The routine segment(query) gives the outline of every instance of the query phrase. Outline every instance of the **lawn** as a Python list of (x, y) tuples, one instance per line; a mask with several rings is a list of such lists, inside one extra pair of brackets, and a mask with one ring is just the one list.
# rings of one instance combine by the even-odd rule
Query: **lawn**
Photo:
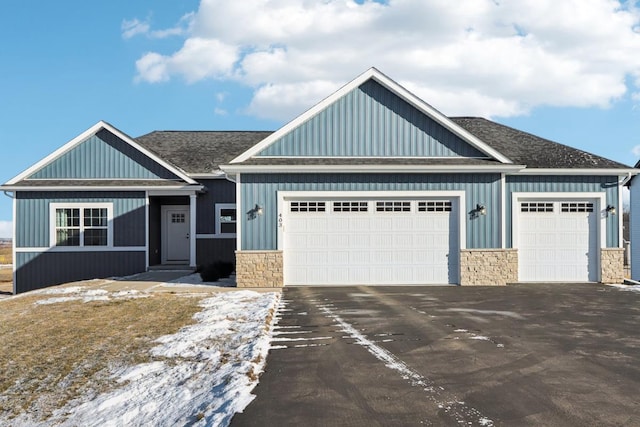
[(4, 245), (0, 245), (0, 264), (12, 264), (12, 247), (10, 246)]
[[(252, 293), (232, 292), (207, 298), (208, 294), (141, 293), (135, 291), (113, 292), (76, 286), (71, 288), (57, 288), (0, 300), (0, 365), (4, 374), (0, 377), (0, 425), (56, 425), (61, 422), (82, 425), (99, 425), (104, 421), (134, 425), (154, 424), (153, 418), (162, 412), (154, 406), (161, 406), (165, 412), (162, 416), (179, 424), (200, 420), (207, 423), (212, 420), (229, 420), (235, 410), (244, 408), (215, 395), (226, 390), (236, 377), (253, 388), (264, 363), (267, 349), (261, 348), (242, 356), (237, 348), (246, 348), (254, 340), (241, 324), (260, 308), (248, 328), (266, 343), (276, 297)], [(215, 403), (232, 412), (220, 418)], [(225, 329), (202, 324), (213, 318)], [(191, 380), (201, 372), (210, 380)], [(228, 312), (233, 307), (241, 308), (239, 315)], [(209, 399), (204, 403), (197, 400), (198, 393)], [(132, 424), (126, 421), (133, 413), (136, 421)], [(186, 394), (192, 396), (185, 402), (180, 398)], [(223, 378), (216, 377), (215, 372), (226, 373)], [(232, 335), (238, 331), (244, 331), (240, 337)], [(144, 414), (144, 408), (151, 408), (150, 413)], [(180, 378), (176, 379), (175, 371), (180, 372)], [(228, 336), (217, 337), (222, 332)]]

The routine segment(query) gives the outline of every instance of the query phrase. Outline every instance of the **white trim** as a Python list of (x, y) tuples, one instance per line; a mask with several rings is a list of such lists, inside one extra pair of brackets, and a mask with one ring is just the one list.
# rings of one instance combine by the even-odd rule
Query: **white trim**
[[(284, 213), (284, 201), (305, 199), (310, 200), (316, 199), (329, 200), (352, 199), (395, 199), (402, 198), (421, 199), (442, 198), (457, 199), (459, 220), (458, 224), (459, 240), (459, 250), (466, 250), (466, 196), (465, 191), (459, 191), (455, 190), (449, 191), (396, 191), (391, 190), (387, 191), (277, 191), (278, 220), (283, 217), (279, 216)], [(283, 250), (283, 233), (286, 227), (286, 223), (278, 221), (277, 244), (277, 250)], [(460, 276), (460, 271), (458, 271), (458, 280)]]
[(225, 179), (225, 174), (221, 171), (213, 173), (189, 173), (189, 176), (194, 179)]
[(354, 165), (255, 165), (229, 164), (220, 166), (227, 174), (241, 173), (292, 173), (296, 172), (313, 173), (395, 173), (399, 172), (408, 173), (454, 173), (458, 172), (471, 173), (492, 173), (517, 172), (523, 169), (524, 165), (518, 165), (506, 164), (486, 166), (470, 165)]
[(629, 175), (636, 175), (640, 173), (640, 169), (632, 169), (630, 168), (626, 169), (622, 168), (618, 169), (600, 168), (589, 169), (587, 168), (526, 168), (517, 172), (517, 174), (524, 175), (604, 175), (625, 177)]
[(189, 196), (190, 200), (189, 211), (190, 217), (189, 244), (190, 249), (189, 252), (190, 267), (196, 267), (196, 239), (197, 241), (196, 232), (197, 208), (197, 203), (196, 196), (197, 195), (193, 194)]
[(196, 238), (199, 239), (235, 239), (237, 238), (237, 234), (196, 234)]
[(182, 179), (188, 183), (193, 184), (198, 184), (182, 170), (172, 165), (146, 149), (137, 143), (130, 137), (121, 131), (104, 121), (100, 121), (76, 137), (23, 172), (8, 181), (6, 185), (11, 185), (16, 183), (31, 175), (54, 160), (72, 149), (103, 129), (107, 130), (128, 144)]
[(180, 191), (189, 192), (199, 191), (204, 188), (201, 184), (196, 187), (192, 186), (83, 186), (79, 185), (75, 186), (24, 186), (6, 185), (4, 186), (0, 186), (0, 190), (9, 191), (151, 191), (155, 191), (159, 193), (175, 193)]
[(616, 209), (618, 220), (618, 248), (624, 248), (623, 225), (623, 202), (622, 200), (623, 196), (622, 191), (623, 193), (623, 186), (618, 182), (618, 203)]
[(14, 296), (17, 292), (16, 282), (17, 274), (17, 261), (16, 257), (17, 251), (16, 244), (17, 246), (17, 206), (16, 193), (13, 194), (12, 207), (13, 220), (12, 227), (12, 262), (13, 268), (12, 275), (13, 289), (12, 289)]
[(242, 250), (242, 229), (244, 214), (238, 215), (239, 212), (242, 213), (242, 195), (241, 174), (238, 173), (235, 180), (236, 190), (236, 213), (237, 217), (236, 236), (236, 248), (237, 252)]
[[(49, 248), (64, 248), (75, 247), (83, 249), (94, 248), (113, 248), (113, 223), (114, 219), (113, 212), (113, 202), (56, 202), (49, 204)], [(80, 232), (79, 241), (79, 246), (58, 246), (56, 243), (57, 239), (56, 228), (56, 209), (67, 209), (65, 208), (79, 209), (80, 213), (79, 222), (79, 228)], [(107, 246), (84, 246), (84, 209), (107, 209)]]
[(145, 271), (149, 271), (149, 249), (150, 231), (149, 233), (150, 226), (149, 222), (150, 220), (150, 214), (149, 210), (150, 208), (150, 204), (149, 193), (145, 191)]
[(82, 247), (66, 246), (59, 246), (55, 247), (26, 247), (16, 248), (16, 252), (21, 253), (69, 252), (139, 252), (146, 251), (146, 247), (140, 246), (114, 246), (110, 247), (100, 246), (88, 246)]
[(221, 225), (220, 218), (222, 209), (234, 209), (236, 212), (236, 222), (235, 220), (236, 227), (236, 231), (238, 227), (238, 214), (237, 205), (234, 203), (215, 203), (215, 236), (222, 238), (226, 237), (231, 238), (235, 238), (238, 233), (223, 233), (221, 230)]
[(453, 133), (474, 147), (502, 163), (513, 163), (510, 159), (492, 148), (464, 129), (440, 112), (413, 94), (396, 82), (376, 69), (372, 67), (305, 112), (234, 159), (229, 163), (239, 163), (245, 161), (273, 143), (292, 130), (305, 122), (326, 108), (346, 94), (370, 79), (374, 80), (388, 89)]
[(441, 160), (444, 159), (448, 160), (463, 159), (486, 160), (491, 160), (492, 158), (487, 156), (483, 157), (463, 156), (314, 156), (308, 155), (304, 156), (286, 155), (279, 156), (275, 155), (266, 156), (264, 155), (254, 157), (257, 159), (331, 159), (341, 159), (355, 160), (372, 159), (378, 160), (382, 159), (387, 160), (425, 159), (430, 160), (437, 159)]
[(500, 213), (501, 229), (501, 248), (506, 250), (506, 214), (506, 176), (502, 172), (500, 181), (501, 183)]

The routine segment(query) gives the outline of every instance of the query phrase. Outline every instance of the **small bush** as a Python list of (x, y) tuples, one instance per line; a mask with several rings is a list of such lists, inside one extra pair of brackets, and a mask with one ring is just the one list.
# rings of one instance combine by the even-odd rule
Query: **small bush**
[(224, 262), (214, 262), (216, 263), (209, 264), (201, 268), (199, 272), (203, 281), (208, 282), (213, 282), (217, 281), (221, 278), (228, 278), (235, 269), (234, 263)]

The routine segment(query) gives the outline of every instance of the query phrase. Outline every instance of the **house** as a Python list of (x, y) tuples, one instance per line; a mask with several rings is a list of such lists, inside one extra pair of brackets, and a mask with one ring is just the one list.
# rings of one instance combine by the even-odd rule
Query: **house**
[(14, 196), (15, 292), (20, 292), (71, 280), (132, 274), (160, 265), (195, 265), (235, 258), (237, 286), (328, 285), (351, 284), (445, 284), (482, 285), (545, 281), (618, 282), (623, 280), (622, 222), (620, 212), (622, 184), (637, 171), (628, 166), (480, 118), (447, 117), (373, 67), (276, 132), (153, 132), (135, 139), (102, 121), (1, 187)]
[[(640, 182), (634, 175), (626, 184), (629, 189), (630, 193), (629, 238), (630, 242), (630, 251), (631, 279), (635, 281), (640, 281), (640, 196)], [(640, 170), (640, 161), (638, 161), (634, 167)]]

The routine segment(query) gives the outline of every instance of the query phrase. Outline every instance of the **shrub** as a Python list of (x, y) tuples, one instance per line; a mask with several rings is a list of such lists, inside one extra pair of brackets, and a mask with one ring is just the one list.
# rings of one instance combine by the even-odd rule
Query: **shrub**
[(235, 264), (228, 262), (219, 262), (221, 261), (206, 265), (199, 269), (200, 274), (203, 281), (208, 282), (214, 282), (222, 278), (228, 278), (235, 269)]

